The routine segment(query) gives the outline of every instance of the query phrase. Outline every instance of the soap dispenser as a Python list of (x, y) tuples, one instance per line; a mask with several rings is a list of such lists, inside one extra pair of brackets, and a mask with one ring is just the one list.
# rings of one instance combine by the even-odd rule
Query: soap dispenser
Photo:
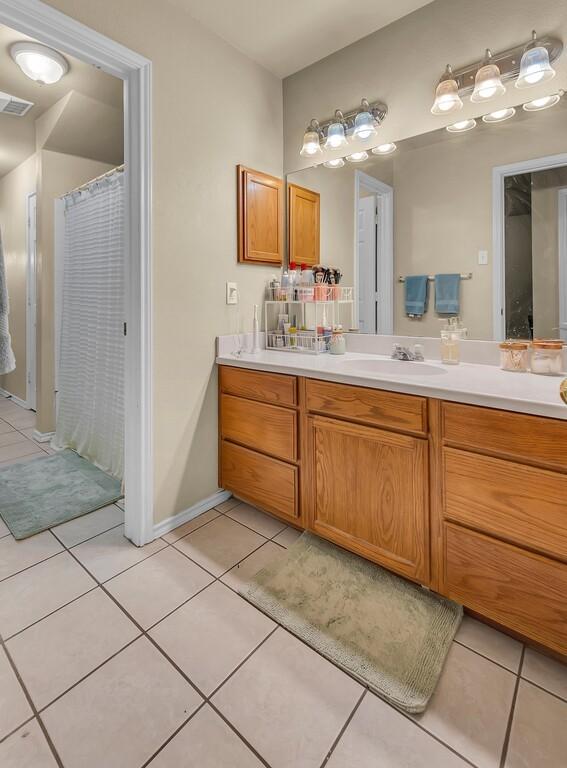
[(441, 359), (444, 364), (453, 365), (459, 364), (460, 360), (460, 343), (463, 338), (466, 338), (467, 333), (467, 329), (463, 327), (458, 316), (448, 318), (446, 325), (441, 330)]

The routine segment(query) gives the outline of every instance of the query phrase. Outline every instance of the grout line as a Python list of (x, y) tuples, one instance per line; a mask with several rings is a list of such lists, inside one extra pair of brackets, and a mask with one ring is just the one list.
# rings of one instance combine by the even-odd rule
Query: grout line
[(525, 677), (521, 677), (522, 681), (529, 684), (538, 689), (548, 694), (563, 703), (567, 703), (567, 699), (556, 693), (547, 689), (540, 685)]
[[(0, 584), (8, 580), (29, 570), (37, 565), (44, 563), (64, 553), (66, 549), (61, 549), (61, 550), (30, 565), (22, 569), (0, 579)], [(55, 539), (57, 543), (60, 544), (59, 540)]]
[(204, 707), (206, 707), (207, 702), (203, 701), (191, 714), (166, 740), (142, 765), (141, 768), (146, 768), (155, 758), (185, 727)]
[[(458, 640), (454, 638), (453, 642), (483, 658), (489, 661), (504, 670), (517, 677), (519, 673), (520, 661), (518, 665), (518, 671), (513, 670), (496, 661), (488, 656), (473, 648), (463, 642)], [(521, 662), (521, 655), (520, 660)]]
[(522, 649), (522, 653), (517, 677), (514, 689), (510, 711), (503, 743), (500, 762), (499, 764), (500, 768), (504, 768), (506, 762), (512, 727), (514, 718), (516, 702), (521, 678), (521, 674), (525, 653), (525, 645)]
[(274, 622), (275, 626), (247, 655), (229, 674), (207, 697), (207, 701), (213, 698), (229, 679), (233, 677), (239, 670), (261, 646), (265, 644), (280, 627), (277, 623)]
[(322, 763), (320, 768), (324, 768), (341, 739), (366, 695), (368, 688), (364, 687), (362, 694), (356, 703), (352, 711), (336, 737)]
[(12, 657), (3, 640), (0, 637), (0, 647), (2, 647), (6, 655), (16, 677), (28, 702), (28, 704), (41, 729), (56, 762), (59, 768), (64, 768), (63, 764), (48, 732), (28, 691)]
[(15, 728), (0, 739), (0, 745), (3, 743), (18, 731), (26, 725), (30, 723), (35, 720), (35, 716), (32, 714), (29, 718), (20, 724)]
[(254, 755), (261, 763), (266, 768), (272, 768), (266, 760), (258, 751), (237, 729), (216, 706), (213, 702), (209, 701), (208, 704), (211, 708), (236, 735)]
[[(59, 538), (55, 532), (56, 528), (50, 529), (51, 533), (56, 537), (58, 542), (62, 544), (66, 549), (76, 547), (101, 535), (124, 525), (124, 522), (121, 522), (95, 534), (85, 539), (80, 541), (73, 544), (69, 547)], [(93, 510), (92, 512), (86, 513), (63, 523), (58, 525), (63, 525), (67, 522), (71, 522), (89, 514), (92, 514), (99, 510)]]

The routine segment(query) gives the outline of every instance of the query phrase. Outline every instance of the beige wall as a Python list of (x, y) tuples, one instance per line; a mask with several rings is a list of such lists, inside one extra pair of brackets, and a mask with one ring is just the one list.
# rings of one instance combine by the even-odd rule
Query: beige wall
[(35, 154), (0, 180), (0, 226), (2, 233), (10, 306), (9, 322), (13, 348), (16, 359), (16, 369), (11, 373), (0, 377), (0, 388), (21, 399), (26, 401), (26, 333), (27, 267), (27, 196), (36, 190), (36, 159)]
[[(284, 168), (289, 172), (309, 165), (299, 154), (303, 132), (311, 117), (322, 119), (332, 117), (336, 108), (351, 109), (358, 105), (362, 97), (384, 99), (390, 111), (380, 131), (380, 142), (396, 141), (454, 123), (455, 116), (440, 117), (431, 115), (430, 111), (435, 85), (449, 61), (457, 68), (478, 60), (487, 45), (493, 50), (502, 50), (527, 39), (533, 27), (541, 33), (554, 33), (565, 41), (567, 37), (567, 17), (564, 4), (555, 0), (448, 0), (438, 0), (428, 5), (284, 80)], [(551, 84), (552, 91), (567, 87), (567, 58), (564, 54), (557, 62), (558, 75)], [(467, 100), (458, 120), (482, 114), (481, 108)], [(496, 109), (509, 106), (510, 97), (518, 99), (511, 87), (506, 94), (490, 103)], [(531, 98), (549, 94), (548, 83), (529, 90)]]
[(111, 169), (114, 165), (106, 163), (42, 149), (38, 154), (37, 242), (37, 271), (38, 293), (37, 318), (37, 429), (41, 432), (50, 432), (55, 430), (55, 398), (54, 394), (55, 370), (54, 273), (54, 212), (55, 200), (63, 194)]
[(282, 171), (282, 82), (196, 23), (187, 13), (167, 3), (150, 0), (103, 0), (91, 4), (78, 0), (49, 0), (53, 6), (153, 60), (153, 265), (155, 521), (161, 520), (202, 500), (217, 490), (217, 402), (215, 361), (215, 336), (236, 330), (236, 308), (225, 306), (225, 280), (239, 282), (241, 327), (252, 328), (252, 303), (260, 303), (273, 268), (236, 264), (236, 165), (240, 163), (281, 177)]

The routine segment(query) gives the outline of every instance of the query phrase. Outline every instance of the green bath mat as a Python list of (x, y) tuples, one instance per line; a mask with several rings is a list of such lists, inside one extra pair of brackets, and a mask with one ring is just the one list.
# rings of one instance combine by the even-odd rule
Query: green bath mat
[(329, 659), (339, 665), (388, 702), (410, 714), (424, 711), (438, 681), (445, 659), (462, 618), (462, 607), (412, 584), (369, 562), (305, 532), (281, 560), (259, 572), (241, 592), (247, 599)]
[(0, 515), (16, 539), (23, 539), (54, 526), (98, 509), (122, 498), (121, 482), (105, 473), (72, 451), (66, 450), (55, 454), (9, 465), (0, 469)]

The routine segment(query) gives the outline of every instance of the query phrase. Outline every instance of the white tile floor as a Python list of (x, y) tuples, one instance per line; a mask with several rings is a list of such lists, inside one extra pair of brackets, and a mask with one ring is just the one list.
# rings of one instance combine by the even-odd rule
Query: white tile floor
[(27, 410), (14, 403), (11, 399), (0, 396), (0, 466), (53, 452), (48, 443), (39, 443), (33, 440), (33, 435), (36, 419), (35, 412)]
[(452, 647), (438, 687), (425, 714), (414, 718), (399, 713), (242, 599), (236, 591), (257, 569), (283, 555), (298, 533), (234, 498), (142, 549), (135, 548), (122, 535), (122, 510), (113, 505), (22, 542), (15, 542), (5, 527), (0, 526), (0, 761), (2, 768), (244, 768), (467, 768), (565, 768), (567, 764), (567, 667), (472, 619), (466, 618)]

